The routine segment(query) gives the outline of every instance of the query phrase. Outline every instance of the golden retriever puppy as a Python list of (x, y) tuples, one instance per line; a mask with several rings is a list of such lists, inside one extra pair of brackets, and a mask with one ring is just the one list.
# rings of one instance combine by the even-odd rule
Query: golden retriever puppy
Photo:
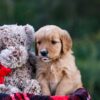
[(67, 31), (60, 28), (54, 25), (48, 25), (39, 29), (35, 34), (35, 39), (36, 45), (35, 50), (36, 48), (36, 54), (38, 57), (36, 66), (37, 68), (36, 76), (38, 80), (40, 83), (42, 90), (43, 95), (65, 95), (69, 94), (73, 92), (77, 89), (82, 87), (81, 76), (79, 71), (76, 66), (75, 61), (75, 59), (72, 53), (72, 41), (70, 36), (68, 32)]

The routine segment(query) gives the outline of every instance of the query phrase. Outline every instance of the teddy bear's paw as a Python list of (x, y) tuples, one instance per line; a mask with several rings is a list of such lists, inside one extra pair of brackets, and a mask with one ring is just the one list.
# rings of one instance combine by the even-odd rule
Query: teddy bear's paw
[(8, 94), (16, 93), (20, 92), (21, 93), (20, 89), (17, 88), (17, 87), (10, 85), (7, 86), (8, 90), (8, 91), (5, 92)]
[(4, 91), (3, 90), (7, 87), (3, 84), (0, 84), (0, 93)]
[(12, 94), (13, 93), (21, 92), (17, 87), (9, 85), (7, 86), (3, 84), (1, 85), (0, 86), (0, 93)]
[(25, 89), (24, 90), (25, 93), (32, 93), (36, 95), (40, 95), (41, 93), (41, 88), (38, 81), (36, 80), (35, 80), (31, 79), (33, 80), (29, 80), (27, 84)]
[(9, 87), (3, 84), (0, 84), (0, 93), (4, 93), (9, 94), (10, 93), (10, 89), (8, 88)]
[(0, 93), (6, 93), (7, 89), (8, 90), (6, 86), (4, 84), (0, 84)]

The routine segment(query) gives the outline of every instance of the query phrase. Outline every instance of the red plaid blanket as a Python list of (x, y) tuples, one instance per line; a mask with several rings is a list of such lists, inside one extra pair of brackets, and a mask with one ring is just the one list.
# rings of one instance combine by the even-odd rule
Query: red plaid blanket
[(47, 96), (37, 95), (25, 93), (16, 93), (11, 95), (0, 93), (0, 100), (91, 100), (91, 98), (89, 94), (86, 89), (82, 88), (79, 89), (73, 93), (67, 96)]

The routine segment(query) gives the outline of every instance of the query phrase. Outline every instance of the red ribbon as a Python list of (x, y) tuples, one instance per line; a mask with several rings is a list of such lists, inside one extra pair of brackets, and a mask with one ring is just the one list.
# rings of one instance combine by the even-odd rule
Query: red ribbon
[(12, 68), (8, 68), (4, 66), (1, 64), (0, 65), (0, 84), (3, 84), (4, 82), (4, 77), (10, 74), (12, 70), (10, 69)]

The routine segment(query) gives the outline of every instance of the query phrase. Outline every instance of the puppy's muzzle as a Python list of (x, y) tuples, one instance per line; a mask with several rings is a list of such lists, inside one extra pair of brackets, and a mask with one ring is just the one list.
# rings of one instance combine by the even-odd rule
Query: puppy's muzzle
[(48, 51), (44, 49), (45, 50), (41, 50), (40, 52), (41, 56), (46, 57), (47, 57), (48, 53)]

